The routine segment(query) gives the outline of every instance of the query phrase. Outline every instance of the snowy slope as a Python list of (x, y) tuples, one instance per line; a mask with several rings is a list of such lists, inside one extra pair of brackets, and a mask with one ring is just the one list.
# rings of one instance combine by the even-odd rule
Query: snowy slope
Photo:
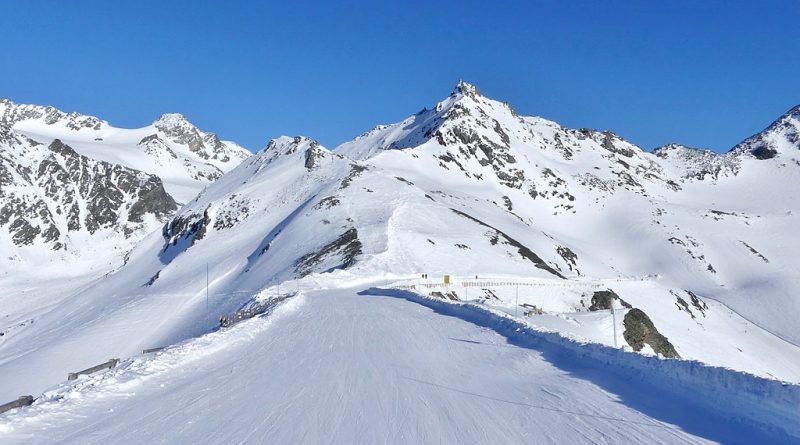
[[(677, 356), (787, 382), (800, 383), (800, 335), (795, 326), (800, 306), (793, 294), (800, 281), (795, 253), (800, 245), (794, 234), (800, 167), (797, 162), (796, 113), (790, 112), (742, 148), (720, 155), (672, 144), (650, 154), (608, 131), (566, 128), (544, 118), (519, 116), (509, 105), (482, 96), (476, 87), (461, 81), (446, 99), (396, 124), (380, 126), (331, 151), (307, 137), (280, 137), (203, 190), (161, 227), (140, 242), (116, 272), (74, 291), (75, 297), (31, 314), (29, 323), (18, 324), (0, 339), (0, 373), (14, 377), (0, 382), (0, 396), (13, 397), (18, 391), (39, 392), (63, 378), (63, 373), (114, 357), (131, 357), (145, 348), (176, 343), (206, 333), (218, 326), (218, 318), (250, 303), (264, 288), (302, 277), (304, 286), (357, 285), (383, 278), (388, 284), (443, 299), (467, 301), (523, 318), (531, 325), (583, 342), (599, 343), (641, 353)], [(775, 149), (774, 157), (759, 155), (756, 139)], [(209, 268), (209, 298), (206, 294), (205, 268)], [(451, 285), (441, 285), (444, 274), (452, 275)]]
[[(508, 335), (513, 329), (423, 305), (402, 298), (356, 295), (356, 288), (309, 291), (287, 301), (272, 314), (152, 355), (139, 357), (110, 372), (49, 391), (39, 403), (14, 415), (0, 416), (0, 439), (5, 443), (51, 443), (55, 440), (74, 443), (264, 443), (780, 443), (796, 440), (779, 430), (766, 431), (726, 413), (733, 405), (713, 405), (717, 401), (735, 400), (744, 393), (720, 393), (706, 400), (688, 398), (685, 392), (667, 390), (666, 380), (654, 373), (647, 379), (625, 367), (604, 367), (525, 334)], [(758, 417), (771, 414), (765, 405), (756, 404), (746, 418), (781, 422), (787, 419)]]
[(182, 203), (192, 198), (204, 187), (251, 154), (232, 142), (221, 141), (213, 134), (200, 131), (180, 115), (165, 115), (148, 127), (131, 130), (116, 128), (95, 117), (63, 112), (52, 107), (16, 104), (8, 100), (0, 100), (0, 251), (0, 286), (3, 290), (0, 300), (0, 334), (31, 324), (33, 313), (55, 305), (89, 283), (123, 264), (127, 253), (142, 238), (161, 227)]

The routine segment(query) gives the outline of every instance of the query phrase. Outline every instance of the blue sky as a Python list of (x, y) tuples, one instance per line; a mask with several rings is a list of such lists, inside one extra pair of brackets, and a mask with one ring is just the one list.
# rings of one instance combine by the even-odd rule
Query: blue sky
[(163, 112), (181, 112), (200, 127), (258, 150), (274, 136), (304, 134), (332, 147), (378, 124), (395, 122), (447, 96), (459, 77), (478, 85), (486, 96), (509, 101), (520, 114), (544, 116), (568, 126), (610, 129), (648, 150), (670, 141), (722, 151), (762, 128), (800, 101), (800, 2), (678, 1), (537, 1), (426, 1), (395, 2), (341, 1), (327, 3), (299, 1), (274, 3), (143, 1), (129, 2), (1, 1), (0, 28), (3, 32), (0, 95), (22, 103), (52, 104), (64, 110), (96, 115), (124, 128), (147, 125)]

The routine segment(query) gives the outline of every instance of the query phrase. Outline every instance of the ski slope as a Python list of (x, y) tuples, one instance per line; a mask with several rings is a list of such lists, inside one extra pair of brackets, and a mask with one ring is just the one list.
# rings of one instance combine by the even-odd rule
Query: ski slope
[(732, 420), (698, 400), (686, 400), (657, 381), (644, 381), (625, 374), (624, 368), (602, 367), (579, 359), (562, 350), (509, 340), (501, 329), (395, 296), (363, 295), (366, 285), (355, 288), (308, 290), (282, 304), (267, 318), (256, 318), (151, 355), (131, 359), (113, 371), (50, 390), (34, 406), (0, 416), (0, 443), (47, 443), (493, 443), (790, 443), (792, 438)]

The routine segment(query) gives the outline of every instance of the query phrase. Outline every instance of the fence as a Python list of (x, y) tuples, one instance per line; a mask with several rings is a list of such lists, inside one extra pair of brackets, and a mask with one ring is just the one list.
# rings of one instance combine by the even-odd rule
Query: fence
[(118, 364), (120, 360), (118, 359), (111, 359), (108, 361), (100, 364), (74, 373), (69, 373), (67, 380), (69, 381), (77, 379), (81, 375), (86, 375), (94, 373), (101, 370), (114, 368)]
[[(249, 303), (245, 308), (231, 314), (220, 316), (219, 328), (225, 328), (250, 318), (265, 314), (275, 307), (281, 302), (298, 294), (294, 292), (273, 297), (264, 302)], [(115, 368), (121, 360), (117, 358), (112, 358), (105, 362), (76, 372), (68, 373), (67, 381), (77, 380), (80, 375), (89, 375), (104, 370)], [(24, 395), (13, 401), (0, 405), (0, 414), (15, 409), (32, 405), (37, 399), (30, 395)], [(172, 294), (142, 294), (128, 296), (133, 298), (140, 297), (182, 298), (197, 297), (197, 293), (176, 293)], [(249, 295), (253, 298), (266, 289), (248, 290), (225, 293), (208, 294), (208, 297), (212, 297)], [(165, 345), (141, 350), (143, 355), (161, 351), (165, 349)], [(276, 288), (280, 293), (280, 284)]]
[(394, 284), (389, 287), (405, 290), (430, 289), (456, 287), (477, 287), (481, 288), (494, 287), (515, 287), (519, 286), (528, 287), (576, 287), (577, 284), (583, 287), (600, 289), (606, 287), (604, 284), (598, 283), (568, 282), (564, 281), (558, 282), (513, 281), (506, 281), (490, 279), (486, 280), (479, 280), (468, 280), (460, 281), (456, 280), (452, 281), (448, 284), (441, 282), (427, 282), (403, 284)]
[(17, 400), (1, 405), (0, 406), (0, 413), (8, 411), (12, 409), (18, 408), (31, 405), (35, 399), (30, 395), (26, 395), (24, 396), (20, 396)]
[(225, 328), (250, 318), (264, 314), (271, 310), (281, 302), (296, 295), (295, 293), (288, 294), (273, 298), (263, 302), (257, 302), (246, 307), (231, 314), (221, 316), (219, 322), (219, 328)]

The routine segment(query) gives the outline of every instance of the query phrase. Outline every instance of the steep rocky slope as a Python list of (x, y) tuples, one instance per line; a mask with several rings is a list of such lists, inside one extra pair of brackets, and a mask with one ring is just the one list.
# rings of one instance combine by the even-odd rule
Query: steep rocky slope
[(6, 320), (0, 325), (0, 333), (31, 320), (30, 313), (55, 304), (81, 287), (122, 265), (128, 252), (143, 237), (160, 227), (184, 203), (205, 187), (251, 154), (232, 142), (222, 141), (214, 134), (200, 131), (181, 115), (165, 114), (150, 126), (132, 130), (115, 128), (98, 118), (77, 113), (65, 113), (53, 107), (17, 104), (7, 100), (0, 101), (0, 248), (0, 286), (4, 291), (0, 297), (0, 316)]
[(180, 114), (165, 114), (148, 126), (136, 129), (115, 128), (106, 121), (77, 113), (66, 113), (52, 107), (17, 104), (8, 100), (0, 100), (0, 121), (22, 135), (41, 143), (47, 144), (57, 139), (70, 146), (78, 153), (85, 156), (157, 175), (161, 178), (168, 193), (179, 203), (184, 203), (192, 198), (206, 185), (234, 167), (251, 155), (249, 151), (231, 141), (223, 141), (215, 134), (201, 131)]

